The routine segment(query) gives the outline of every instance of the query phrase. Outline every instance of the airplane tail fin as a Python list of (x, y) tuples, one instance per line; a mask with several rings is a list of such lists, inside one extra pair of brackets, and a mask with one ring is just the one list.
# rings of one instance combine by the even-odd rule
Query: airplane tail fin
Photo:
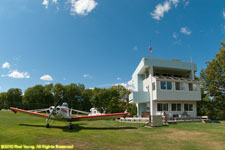
[(16, 115), (17, 111), (18, 110), (16, 110), (12, 107), (10, 107), (10, 110), (14, 112)]

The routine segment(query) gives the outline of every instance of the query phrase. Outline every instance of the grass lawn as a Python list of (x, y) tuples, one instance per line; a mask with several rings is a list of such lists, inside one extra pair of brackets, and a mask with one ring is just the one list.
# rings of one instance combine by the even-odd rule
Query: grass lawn
[(225, 123), (224, 121), (219, 124), (187, 123), (183, 123), (162, 127), (148, 128), (144, 127), (144, 124), (130, 123), (122, 123), (110, 120), (106, 121), (90, 121), (74, 122), (74, 130), (69, 130), (65, 122), (54, 122), (51, 128), (45, 128), (45, 119), (24, 114), (15, 114), (11, 112), (6, 112), (0, 111), (0, 145), (12, 144), (23, 145), (35, 145), (39, 144), (44, 145), (74, 145), (74, 150), (119, 150), (117, 149), (126, 150), (225, 150)]

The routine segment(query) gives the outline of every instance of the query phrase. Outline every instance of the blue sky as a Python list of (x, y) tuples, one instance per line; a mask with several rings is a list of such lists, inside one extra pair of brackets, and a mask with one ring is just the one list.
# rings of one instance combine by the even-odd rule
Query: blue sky
[[(112, 85), (120, 83), (129, 86), (132, 74), (142, 57), (147, 56), (170, 59), (179, 59), (190, 62), (190, 56), (197, 65), (198, 69), (197, 76), (199, 76), (199, 71), (206, 67), (205, 62), (211, 60), (218, 51), (220, 45), (219, 41), (223, 41), (225, 33), (225, 4), (224, 0), (154, 0), (63, 0), (0, 0), (0, 92), (6, 91), (10, 88), (20, 88), (24, 90), (37, 84), (60, 83), (64, 84), (77, 83), (81, 83), (85, 84), (86, 88), (101, 87), (108, 87)], [(150, 39), (153, 52), (151, 55), (148, 49)]]

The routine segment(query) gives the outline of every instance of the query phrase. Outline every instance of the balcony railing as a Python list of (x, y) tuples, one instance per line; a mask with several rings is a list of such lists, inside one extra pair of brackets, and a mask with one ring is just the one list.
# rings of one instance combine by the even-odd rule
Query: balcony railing
[(149, 102), (150, 100), (150, 93), (148, 92), (132, 92), (129, 96), (129, 101), (130, 103), (134, 103), (139, 102), (137, 103), (144, 102)]

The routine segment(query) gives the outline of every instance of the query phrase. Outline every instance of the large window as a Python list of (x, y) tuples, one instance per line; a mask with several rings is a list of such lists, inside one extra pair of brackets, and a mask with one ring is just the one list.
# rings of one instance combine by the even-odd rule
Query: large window
[(160, 84), (162, 90), (172, 90), (172, 82), (161, 81)]
[(171, 106), (172, 106), (171, 109), (173, 111), (181, 111), (181, 104), (179, 103), (172, 103)]
[(184, 111), (193, 111), (193, 104), (184, 104)]
[(175, 82), (175, 86), (176, 90), (185, 90), (185, 83), (181, 82)]
[(157, 111), (168, 111), (168, 103), (157, 103)]

